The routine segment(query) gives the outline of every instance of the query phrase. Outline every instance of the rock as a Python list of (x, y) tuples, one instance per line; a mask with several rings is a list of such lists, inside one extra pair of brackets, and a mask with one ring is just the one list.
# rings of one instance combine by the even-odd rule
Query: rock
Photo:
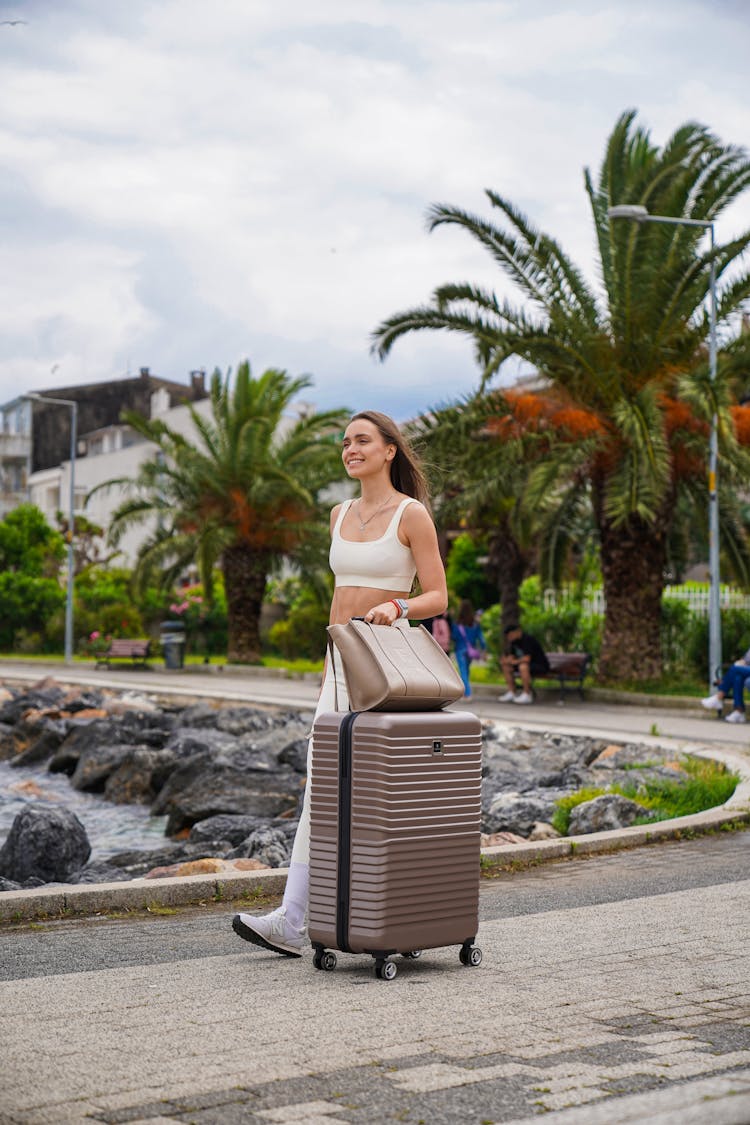
[(252, 858), (238, 859), (231, 861), (213, 858), (204, 858), (196, 860), (164, 867), (158, 867), (148, 872), (144, 877), (150, 879), (187, 876), (206, 874), (233, 873), (240, 871), (267, 869), (265, 865), (258, 860)]
[(16, 752), (14, 732), (14, 727), (8, 723), (0, 723), (0, 761), (10, 759), (14, 756)]
[(190, 830), (189, 841), (199, 843), (226, 841), (230, 847), (235, 847), (240, 844), (258, 829), (268, 827), (268, 822), (266, 818), (255, 816), (223, 814), (209, 817), (194, 824)]
[(62, 698), (59, 706), (70, 714), (88, 710), (103, 709), (104, 695), (99, 690), (88, 690), (77, 688), (70, 688)]
[(631, 826), (636, 818), (651, 816), (648, 809), (618, 794), (610, 793), (601, 795), (574, 807), (571, 813), (568, 831), (568, 835), (575, 835), (606, 831)]
[(71, 778), (71, 783), (78, 791), (99, 792), (104, 790), (107, 779), (123, 762), (132, 752), (132, 748), (125, 744), (115, 742), (114, 744), (91, 746), (81, 753), (75, 770)]
[(218, 717), (218, 706), (207, 703), (198, 703), (186, 708), (179, 714), (176, 724), (177, 729), (184, 727), (199, 729), (200, 728), (215, 728)]
[(132, 691), (123, 693), (112, 699), (107, 701), (106, 707), (109, 714), (114, 715), (125, 715), (134, 711), (143, 714), (150, 712), (154, 713), (159, 711), (159, 705), (147, 696)]
[(41, 681), (5, 702), (0, 708), (0, 723), (16, 724), (27, 712), (32, 711), (41, 712), (48, 708), (56, 706), (64, 696), (64, 691), (50, 678)]
[(165, 749), (173, 754), (177, 759), (185, 759), (209, 752), (214, 758), (223, 753), (229, 753), (239, 747), (238, 739), (233, 735), (206, 727), (202, 728), (178, 726), (171, 734), (165, 745)]
[(1, 877), (0, 878), (0, 893), (18, 890), (22, 889), (21, 884), (15, 881)]
[(516, 793), (504, 793), (497, 796), (492, 802), (483, 819), (483, 826), (486, 832), (510, 831), (527, 839), (536, 821), (549, 821), (554, 809), (554, 799), (542, 799)]
[(176, 758), (164, 751), (156, 750), (145, 746), (127, 748), (125, 756), (120, 763), (107, 778), (104, 787), (104, 796), (116, 804), (150, 803), (164, 784), (176, 763)]
[(539, 821), (535, 823), (528, 837), (529, 841), (536, 841), (559, 838), (561, 835), (551, 824)]
[(500, 845), (526, 843), (525, 838), (514, 833), (513, 832), (482, 833), (481, 837), (481, 847), (491, 847)]
[(30, 740), (24, 750), (16, 755), (11, 761), (12, 767), (21, 767), (39, 763), (48, 760), (58, 749), (68, 734), (68, 723), (63, 720), (48, 720), (39, 734)]
[(106, 861), (96, 861), (86, 865), (69, 881), (79, 884), (93, 884), (125, 881), (130, 879), (131, 875), (126, 871), (110, 864)]
[(285, 835), (277, 829), (266, 827), (255, 831), (249, 836), (237, 847), (229, 853), (227, 858), (248, 858), (252, 857), (258, 859), (266, 866), (273, 868), (287, 866), (290, 858), (290, 849)]
[(74, 725), (50, 761), (49, 768), (50, 772), (63, 772), (69, 775), (74, 773), (80, 758), (84, 752), (102, 747), (110, 747), (115, 744), (120, 744), (128, 739), (123, 739), (123, 728), (114, 719), (103, 719), (80, 725)]
[(613, 744), (605, 747), (591, 763), (592, 769), (599, 770), (603, 769), (612, 770), (628, 767), (649, 766), (660, 765), (674, 753), (657, 747), (647, 747), (630, 744), (619, 745)]
[(241, 708), (222, 708), (215, 716), (215, 725), (217, 729), (238, 737), (250, 734), (257, 734), (285, 725), (279, 716), (252, 708), (243, 707)]
[(287, 765), (297, 773), (306, 776), (307, 770), (308, 744), (309, 740), (306, 736), (294, 740), (286, 744), (279, 754), (278, 759), (279, 763)]
[(69, 809), (29, 805), (18, 813), (14, 820), (7, 838), (0, 852), (0, 876), (19, 882), (35, 877), (45, 882), (57, 881), (64, 882), (83, 867), (89, 858), (91, 850), (85, 828), (79, 819)]
[(179, 764), (169, 777), (151, 807), (152, 815), (168, 815), (166, 835), (173, 835), (199, 821), (221, 813), (255, 815), (271, 819), (289, 809), (295, 810), (299, 801), (299, 785), (297, 775), (282, 767), (273, 772), (255, 771), (237, 767), (232, 760), (215, 759), (207, 752)]

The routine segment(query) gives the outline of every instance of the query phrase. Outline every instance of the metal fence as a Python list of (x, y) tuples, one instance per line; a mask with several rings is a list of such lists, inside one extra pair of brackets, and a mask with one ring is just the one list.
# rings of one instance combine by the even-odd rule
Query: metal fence
[[(708, 616), (709, 608), (709, 589), (678, 586), (666, 586), (662, 596), (688, 603), (691, 612), (697, 616)], [(735, 609), (750, 610), (750, 595), (726, 586), (720, 586), (720, 604), (722, 609)], [(604, 615), (606, 604), (602, 588), (594, 588), (587, 591), (581, 600), (583, 610), (585, 614)], [(572, 591), (569, 587), (560, 590), (546, 589), (543, 595), (545, 609), (554, 609), (572, 600)]]

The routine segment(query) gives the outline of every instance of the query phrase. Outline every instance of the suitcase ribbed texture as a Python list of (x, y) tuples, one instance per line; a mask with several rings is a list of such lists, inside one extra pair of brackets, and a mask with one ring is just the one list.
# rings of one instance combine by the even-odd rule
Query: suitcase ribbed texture
[(348, 927), (346, 944), (351, 952), (407, 951), (456, 944), (472, 939), (477, 931), (480, 840), (481, 728), (475, 716), (457, 712), (395, 714), (364, 712), (356, 716), (352, 730), (350, 863), (348, 873), (339, 862), (340, 821), (339, 730), (344, 716), (338, 712), (319, 716), (314, 726), (311, 786), (311, 836), (309, 930), (312, 941), (341, 949), (341, 879), (347, 901)]

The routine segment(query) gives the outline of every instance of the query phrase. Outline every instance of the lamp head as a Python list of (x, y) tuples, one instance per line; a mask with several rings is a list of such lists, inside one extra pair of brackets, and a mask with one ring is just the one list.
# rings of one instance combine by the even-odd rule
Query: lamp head
[(646, 207), (642, 205), (632, 204), (619, 204), (609, 208), (607, 212), (609, 219), (626, 219), (631, 221), (642, 222), (648, 220), (650, 216)]

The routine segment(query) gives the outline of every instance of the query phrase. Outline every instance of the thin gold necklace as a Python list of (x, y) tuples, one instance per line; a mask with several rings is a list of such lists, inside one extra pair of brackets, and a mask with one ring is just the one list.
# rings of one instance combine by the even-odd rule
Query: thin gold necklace
[(364, 532), (369, 524), (385, 506), (388, 502), (393, 494), (391, 492), (367, 520), (362, 520), (360, 513), (362, 498), (360, 497), (357, 502), (357, 516), (360, 526), (360, 531)]

